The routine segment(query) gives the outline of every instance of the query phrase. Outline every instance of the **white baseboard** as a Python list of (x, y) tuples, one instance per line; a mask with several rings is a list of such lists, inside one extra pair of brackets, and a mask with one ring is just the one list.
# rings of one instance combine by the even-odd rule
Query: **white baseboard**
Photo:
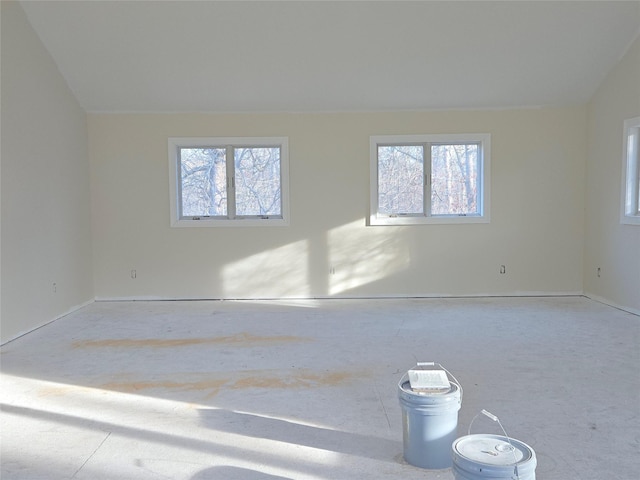
[(552, 292), (538, 291), (519, 291), (515, 292), (464, 294), (431, 293), (421, 294), (398, 294), (376, 295), (333, 295), (281, 297), (190, 297), (137, 296), (132, 296), (96, 297), (95, 302), (116, 302), (139, 301), (255, 301), (261, 301), (314, 300), (347, 299), (394, 299), (411, 298), (416, 299), (423, 298), (427, 299), (432, 298), (477, 298), (544, 297), (567, 297), (584, 296), (583, 291)]
[(605, 298), (600, 296), (588, 293), (585, 293), (584, 296), (592, 300), (609, 306), (632, 314), (640, 316), (640, 309), (636, 309), (631, 307), (620, 305)]
[(58, 320), (74, 312), (91, 304), (95, 302), (95, 299), (91, 299), (81, 304), (75, 305), (63, 313), (59, 315), (54, 318), (40, 324), (34, 327), (24, 331), (22, 331), (0, 344), (0, 346), (4, 345), (32, 332), (37, 330)]

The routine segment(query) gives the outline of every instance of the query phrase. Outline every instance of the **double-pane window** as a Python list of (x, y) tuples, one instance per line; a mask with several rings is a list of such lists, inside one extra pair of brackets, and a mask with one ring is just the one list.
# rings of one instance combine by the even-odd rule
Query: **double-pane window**
[(169, 144), (172, 175), (173, 198), (172, 225), (179, 226), (187, 223), (202, 222), (210, 226), (225, 224), (244, 225), (256, 225), (268, 223), (287, 223), (287, 142), (285, 138), (189, 139), (171, 138)]
[(371, 152), (372, 187), (370, 224), (450, 223), (488, 221), (488, 189), (489, 135), (468, 135), (371, 137)]

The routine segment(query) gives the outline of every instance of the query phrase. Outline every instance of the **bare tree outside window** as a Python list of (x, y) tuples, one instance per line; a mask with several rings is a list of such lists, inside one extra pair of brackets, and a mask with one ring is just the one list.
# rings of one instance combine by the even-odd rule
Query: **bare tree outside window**
[(490, 134), (477, 133), (463, 134), (383, 135), (370, 137), (370, 172), (371, 188), (369, 225), (406, 225), (472, 223), (490, 223)]
[(424, 192), (423, 188), (424, 166), (424, 147), (420, 145), (398, 145), (394, 146), (378, 146), (378, 209), (380, 213), (392, 215), (405, 214), (422, 214), (424, 209)]
[[(234, 163), (235, 211), (237, 216), (259, 216), (282, 215), (280, 167), (280, 147), (233, 147)], [(213, 148), (180, 148), (182, 216), (226, 216), (228, 211), (228, 199), (226, 153), (227, 147), (217, 147)]]
[(235, 148), (235, 177), (236, 199), (236, 215), (242, 215), (264, 216), (281, 214), (280, 147), (249, 147), (249, 148)]
[(171, 227), (244, 227), (289, 226), (289, 182), (288, 137), (170, 137), (168, 141), (170, 190), (171, 202)]
[(479, 144), (441, 144), (431, 146), (431, 215), (457, 215), (478, 214), (477, 178)]
[(182, 215), (187, 216), (223, 216), (227, 214), (226, 148), (180, 148), (180, 155)]

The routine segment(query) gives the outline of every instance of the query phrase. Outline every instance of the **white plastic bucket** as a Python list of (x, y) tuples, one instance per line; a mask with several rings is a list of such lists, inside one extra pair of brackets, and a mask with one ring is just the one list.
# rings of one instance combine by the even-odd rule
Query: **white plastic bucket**
[(451, 446), (457, 435), (458, 412), (461, 406), (462, 389), (458, 383), (450, 382), (450, 389), (442, 393), (427, 394), (414, 392), (411, 387), (406, 373), (398, 383), (398, 393), (402, 412), (403, 430), (403, 455), (405, 460), (412, 465), (428, 469), (444, 469), (452, 466)]
[(506, 436), (482, 434), (474, 434), (459, 438), (452, 444), (452, 458), (453, 462), (452, 469), (455, 480), (535, 480), (535, 470), (537, 462), (534, 450), (524, 443)]

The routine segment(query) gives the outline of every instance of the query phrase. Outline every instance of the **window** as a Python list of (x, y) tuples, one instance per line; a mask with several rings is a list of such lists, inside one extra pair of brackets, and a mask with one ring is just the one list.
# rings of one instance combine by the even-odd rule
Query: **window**
[(443, 135), (374, 136), (370, 138), (371, 174), (370, 225), (398, 225), (440, 223), (485, 223), (489, 221), (489, 179), (490, 135), (486, 134)]
[(621, 223), (627, 224), (640, 225), (640, 116), (624, 121), (623, 175), (622, 202), (622, 208)]
[(288, 224), (288, 138), (238, 138), (169, 138), (171, 208), (171, 226), (271, 226)]

